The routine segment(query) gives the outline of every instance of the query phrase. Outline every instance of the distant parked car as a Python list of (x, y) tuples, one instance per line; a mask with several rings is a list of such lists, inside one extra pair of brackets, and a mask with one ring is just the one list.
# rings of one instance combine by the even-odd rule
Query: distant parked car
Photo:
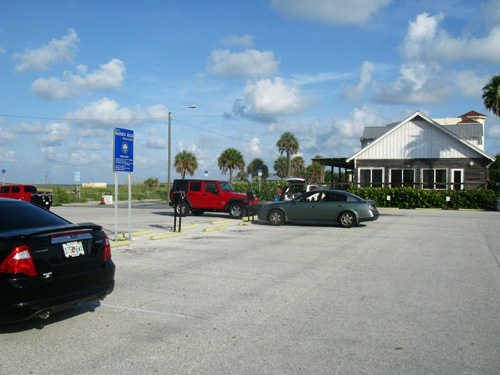
[(365, 200), (353, 194), (347, 192), (334, 190), (313, 190), (288, 201), (270, 203), (262, 206), (258, 212), (258, 219), (268, 221), (273, 225), (280, 225), (290, 222), (322, 222), (337, 223), (346, 228), (359, 224), (360, 222), (378, 220), (379, 213), (375, 202)]
[(63, 218), (26, 201), (0, 198), (0, 323), (14, 322), (37, 317), (46, 318), (52, 313), (105, 297), (114, 290), (115, 266), (111, 259), (111, 250), (110, 241), (100, 226), (92, 223), (73, 224)]
[(306, 184), (306, 180), (304, 178), (292, 177), (285, 179), (286, 183), (283, 188), (283, 193), (280, 200), (285, 201), (290, 200), (306, 192), (319, 189), (317, 185)]

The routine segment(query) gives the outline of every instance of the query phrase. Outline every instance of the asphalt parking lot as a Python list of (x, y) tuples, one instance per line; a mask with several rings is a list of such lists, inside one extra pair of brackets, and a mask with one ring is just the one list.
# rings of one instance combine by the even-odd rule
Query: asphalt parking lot
[[(327, 225), (290, 225), (274, 227), (263, 222), (241, 225), (243, 220), (228, 220), (227, 214), (209, 214), (182, 218), (184, 236), (154, 240), (149, 238), (172, 233), (173, 211), (167, 205), (154, 202), (135, 202), (132, 211), (132, 231), (142, 233), (132, 237), (130, 243), (112, 248), (112, 257), (117, 266), (115, 291), (104, 301), (90, 303), (41, 319), (0, 326), (0, 374), (387, 374), (500, 374), (500, 212), (420, 210), (381, 210), (380, 220), (348, 229)], [(54, 212), (74, 222), (92, 221), (102, 225), (111, 237), (114, 233), (114, 207), (91, 204), (53, 207)], [(119, 210), (119, 233), (128, 231), (127, 208), (122, 205)]]

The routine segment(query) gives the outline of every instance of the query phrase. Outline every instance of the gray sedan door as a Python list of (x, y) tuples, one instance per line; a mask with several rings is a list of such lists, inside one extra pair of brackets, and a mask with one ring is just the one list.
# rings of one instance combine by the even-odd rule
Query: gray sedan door
[(322, 194), (321, 201), (317, 202), (317, 206), (316, 210), (317, 220), (333, 222), (336, 222), (338, 216), (344, 209), (347, 202), (347, 197), (341, 193), (335, 192), (323, 192)]

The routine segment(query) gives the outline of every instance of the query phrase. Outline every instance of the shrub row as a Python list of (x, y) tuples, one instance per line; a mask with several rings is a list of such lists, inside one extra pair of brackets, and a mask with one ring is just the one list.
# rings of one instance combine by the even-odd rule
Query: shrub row
[(493, 209), (495, 199), (497, 195), (494, 191), (488, 190), (426, 190), (407, 188), (352, 188), (349, 191), (365, 199), (374, 200), (379, 207), (414, 208), (432, 208), (455, 209)]

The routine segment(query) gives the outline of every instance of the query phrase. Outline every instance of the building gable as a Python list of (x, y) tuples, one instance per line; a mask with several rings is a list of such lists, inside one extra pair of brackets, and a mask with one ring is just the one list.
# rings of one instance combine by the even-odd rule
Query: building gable
[(394, 126), (384, 134), (346, 160), (361, 159), (427, 159), (480, 158), (485, 157), (494, 161), (492, 157), (486, 154), (481, 150), (465, 141), (445, 127), (440, 125), (422, 113), (418, 111), (398, 124)]

